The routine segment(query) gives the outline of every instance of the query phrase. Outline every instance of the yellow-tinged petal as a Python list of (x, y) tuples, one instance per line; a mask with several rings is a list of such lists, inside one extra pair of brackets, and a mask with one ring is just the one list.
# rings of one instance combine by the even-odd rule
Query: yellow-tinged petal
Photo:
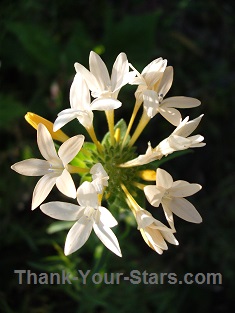
[(149, 181), (155, 181), (156, 179), (156, 171), (152, 170), (143, 170), (138, 172), (138, 176), (144, 180)]
[(53, 130), (53, 123), (46, 119), (36, 114), (29, 112), (25, 115), (25, 117), (26, 121), (33, 127), (37, 130), (40, 123), (44, 124), (47, 128), (51, 135), (54, 140), (57, 140), (61, 142), (64, 142), (70, 138), (63, 132), (64, 131), (59, 130), (55, 132)]

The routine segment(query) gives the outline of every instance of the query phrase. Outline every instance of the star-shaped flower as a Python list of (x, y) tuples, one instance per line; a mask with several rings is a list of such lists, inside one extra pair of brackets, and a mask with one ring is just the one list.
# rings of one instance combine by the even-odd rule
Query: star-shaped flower
[(68, 170), (69, 164), (81, 149), (84, 141), (84, 135), (78, 135), (71, 138), (64, 142), (60, 147), (57, 154), (51, 135), (43, 124), (38, 124), (37, 139), (39, 149), (45, 160), (39, 159), (28, 159), (14, 164), (11, 168), (22, 175), (31, 176), (43, 176), (36, 185), (33, 193), (32, 204), (32, 210), (39, 206), (46, 198), (52, 189), (54, 185), (65, 195), (72, 198), (76, 198), (76, 189), (72, 178)]
[(180, 123), (181, 119), (181, 113), (175, 108), (192, 108), (200, 105), (201, 102), (197, 99), (189, 97), (179, 96), (171, 97), (164, 99), (165, 95), (169, 90), (172, 84), (173, 78), (173, 68), (169, 65), (164, 72), (157, 88), (153, 90), (147, 90), (143, 92), (143, 96), (144, 104), (143, 106), (146, 113), (149, 118), (153, 118), (158, 112), (167, 120), (172, 124), (176, 126)]
[(167, 241), (172, 244), (176, 245), (180, 244), (178, 242), (173, 234), (173, 230), (167, 227), (162, 223), (154, 218), (149, 212), (143, 209), (141, 209), (136, 212), (136, 218), (138, 226), (143, 238), (149, 247), (151, 248), (158, 253), (162, 255), (163, 251), (168, 249), (166, 242)]
[(202, 219), (200, 215), (193, 205), (187, 200), (183, 198), (193, 195), (201, 189), (200, 184), (190, 183), (182, 180), (174, 181), (172, 177), (169, 173), (162, 169), (158, 168), (156, 172), (156, 185), (150, 185), (144, 187), (144, 192), (148, 201), (152, 206), (157, 207), (162, 204), (165, 215), (172, 229), (175, 230), (174, 226), (173, 213), (179, 217), (189, 222), (196, 223), (202, 222)]
[(167, 63), (167, 60), (164, 59), (160, 57), (160, 58), (154, 60), (145, 67), (141, 73), (139, 73), (130, 63), (130, 65), (134, 70), (137, 74), (138, 75), (129, 82), (129, 83), (135, 85), (139, 85), (135, 93), (136, 100), (140, 103), (142, 103), (143, 99), (143, 92), (146, 90), (151, 90), (153, 89), (155, 84), (161, 79), (164, 71), (165, 71)]
[(64, 251), (65, 255), (69, 255), (82, 247), (88, 239), (93, 229), (98, 237), (107, 248), (117, 255), (121, 257), (121, 252), (117, 238), (110, 228), (117, 225), (117, 221), (113, 216), (106, 208), (99, 205), (98, 200), (98, 195), (92, 183), (86, 181), (77, 189), (77, 200), (79, 205), (61, 202), (51, 202), (41, 205), (40, 208), (42, 212), (55, 219), (67, 221), (76, 221), (69, 232), (66, 239)]
[(80, 123), (87, 129), (91, 128), (93, 124), (93, 114), (92, 110), (97, 109), (91, 105), (90, 93), (86, 83), (80, 74), (76, 74), (70, 89), (70, 102), (71, 108), (61, 111), (58, 115), (57, 119), (55, 120), (53, 129), (56, 131), (72, 120), (77, 118)]
[(121, 106), (121, 102), (117, 98), (119, 92), (121, 88), (129, 82), (130, 78), (136, 74), (132, 73), (129, 73), (129, 66), (127, 58), (125, 53), (120, 53), (117, 58), (113, 66), (111, 77), (108, 72), (107, 68), (105, 64), (98, 54), (92, 51), (91, 50), (89, 59), (90, 71), (89, 71), (82, 65), (78, 63), (75, 63), (75, 68), (77, 73), (81, 73), (87, 84), (89, 88), (92, 92), (92, 96), (97, 99), (93, 100), (93, 105), (100, 107), (106, 106), (108, 108), (105, 110), (115, 109)]
[(206, 144), (202, 142), (204, 139), (204, 137), (200, 135), (194, 135), (189, 137), (189, 136), (197, 127), (201, 120), (203, 116), (204, 115), (200, 115), (200, 116), (190, 121), (189, 122), (189, 117), (187, 117), (182, 121), (180, 123), (177, 127), (168, 138), (164, 139), (155, 149), (154, 147), (154, 151), (161, 153), (161, 154), (166, 156), (176, 151), (184, 150), (190, 148), (204, 147)]

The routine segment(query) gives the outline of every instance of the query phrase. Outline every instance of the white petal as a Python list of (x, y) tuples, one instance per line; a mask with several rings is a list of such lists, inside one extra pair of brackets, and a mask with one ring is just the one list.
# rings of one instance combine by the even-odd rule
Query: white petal
[(94, 110), (98, 110), (103, 111), (116, 109), (120, 107), (121, 107), (122, 103), (118, 100), (109, 97), (107, 98), (100, 98), (93, 100), (93, 102), (91, 104), (91, 109)]
[(174, 97), (170, 97), (166, 99), (163, 100), (162, 103), (165, 107), (182, 108), (190, 108), (199, 106), (201, 103), (198, 99), (189, 97), (181, 96), (176, 96)]
[(92, 51), (90, 53), (89, 61), (90, 69), (91, 73), (95, 76), (97, 81), (99, 85), (100, 90), (106, 90), (108, 86), (111, 86), (111, 83), (108, 71), (106, 66), (102, 59), (101, 59), (99, 55)]
[(32, 210), (33, 210), (41, 204), (46, 198), (52, 189), (56, 182), (57, 176), (57, 175), (50, 173), (51, 174), (44, 175), (37, 183), (34, 189), (32, 201)]
[(75, 199), (76, 197), (76, 189), (72, 178), (69, 172), (65, 169), (64, 169), (62, 173), (56, 180), (56, 185), (59, 191), (65, 195), (67, 196)]
[(162, 169), (158, 168), (156, 172), (156, 185), (159, 187), (163, 187), (164, 189), (168, 189), (172, 187), (173, 182), (173, 178), (172, 177), (169, 173)]
[(194, 194), (199, 191), (202, 187), (198, 184), (193, 183), (189, 183), (185, 181), (180, 180), (178, 181), (173, 182), (172, 188), (170, 190), (170, 195), (174, 197), (185, 197), (190, 196)]
[(179, 111), (177, 109), (164, 107), (161, 105), (159, 109), (159, 113), (168, 121), (173, 125), (176, 126), (178, 126), (181, 120), (181, 115)]
[(112, 91), (117, 90), (115, 89), (120, 88), (123, 86), (122, 83), (124, 80), (125, 74), (128, 73), (129, 69), (129, 66), (126, 54), (124, 53), (120, 53), (117, 57), (114, 63), (112, 71), (111, 78)]
[(187, 138), (191, 141), (191, 143), (190, 147), (201, 147), (206, 145), (207, 144), (202, 142), (204, 139), (204, 137), (200, 135), (193, 135), (195, 136), (191, 136)]
[(75, 68), (76, 72), (81, 74), (85, 80), (87, 84), (89, 89), (94, 92), (100, 91), (100, 87), (97, 80), (95, 76), (90, 72), (82, 65), (78, 63), (75, 63)]
[(170, 243), (175, 245), (179, 245), (179, 243), (176, 239), (173, 233), (169, 231), (165, 230), (167, 231), (161, 231), (161, 233), (164, 239)]
[(159, 104), (158, 98), (158, 94), (154, 91), (150, 90), (147, 90), (143, 92), (143, 98), (144, 102), (143, 106), (145, 111), (149, 118), (153, 118), (158, 112)]
[(104, 207), (101, 207), (100, 205), (99, 210), (101, 214), (100, 215), (100, 222), (104, 225), (111, 228), (112, 227), (116, 226), (118, 224), (116, 220), (111, 213), (111, 212)]
[(37, 138), (38, 146), (41, 153), (43, 157), (47, 160), (54, 159), (58, 159), (58, 155), (57, 155), (53, 140), (49, 132), (46, 127), (42, 124), (40, 124), (38, 125)]
[(155, 248), (156, 246), (162, 249), (163, 250), (167, 250), (168, 248), (166, 243), (161, 233), (162, 232), (157, 229), (155, 229), (148, 227), (145, 231), (146, 236), (150, 242)]
[(143, 75), (146, 82), (148, 88), (150, 88), (155, 84), (156, 84), (159, 79), (161, 79), (162, 76), (167, 64), (167, 60), (163, 60), (162, 58), (159, 58), (153, 61), (145, 67), (141, 74), (142, 75)]
[(194, 206), (187, 200), (183, 198), (174, 198), (173, 200), (169, 202), (169, 207), (173, 213), (180, 217), (181, 218), (189, 222), (196, 223), (201, 223), (202, 221), (202, 219), (200, 215)]
[(166, 97), (165, 96), (171, 87), (173, 80), (173, 67), (171, 66), (167, 66), (163, 74), (162, 78), (160, 82), (157, 90), (158, 94), (162, 96), (162, 97)]
[(61, 145), (58, 151), (58, 154), (62, 161), (64, 166), (68, 164), (69, 162), (73, 160), (73, 158), (77, 155), (81, 148), (84, 142), (85, 137), (82, 135), (78, 135), (70, 138)]
[(18, 173), (22, 175), (31, 176), (40, 176), (45, 175), (50, 167), (50, 165), (47, 161), (38, 159), (27, 159), (29, 160), (25, 160), (18, 162), (11, 166), (12, 169)]
[(85, 209), (83, 209), (77, 205), (69, 203), (55, 201), (57, 202), (51, 202), (44, 204), (41, 205), (40, 208), (43, 213), (55, 219), (65, 221), (73, 221), (77, 220), (83, 216), (84, 210)]
[(77, 190), (77, 199), (78, 203), (82, 206), (88, 207), (97, 208), (98, 204), (98, 196), (95, 188), (92, 184), (91, 182), (86, 181), (82, 183)]
[(92, 221), (91, 221), (84, 216), (80, 219), (80, 220), (75, 223), (70, 230), (66, 238), (65, 246), (64, 251), (65, 255), (68, 255), (74, 252), (82, 247), (90, 236), (92, 229)]
[(153, 223), (155, 219), (153, 217), (148, 211), (144, 210), (140, 210), (136, 212), (136, 220), (138, 225), (138, 229), (144, 229)]
[(134, 71), (130, 71), (132, 72), (126, 72), (126, 74), (124, 74), (123, 78), (118, 81), (115, 87), (115, 89), (113, 89), (113, 95), (116, 95), (114, 96), (112, 97), (116, 99), (118, 94), (118, 93), (121, 88), (122, 87), (127, 84), (134, 80), (134, 78), (136, 74)]
[(78, 111), (73, 109), (66, 109), (59, 113), (58, 116), (55, 121), (53, 126), (53, 130), (54, 132), (58, 130), (71, 121), (77, 117), (78, 113)]
[(97, 236), (107, 248), (120, 257), (122, 256), (119, 244), (117, 239), (115, 235), (111, 229), (107, 227), (100, 223), (99, 224), (95, 224), (94, 223), (93, 228)]
[(165, 216), (171, 228), (174, 232), (176, 231), (174, 225), (174, 220), (172, 211), (168, 208), (168, 203), (169, 201), (165, 199), (163, 199), (162, 204)]
[(90, 106), (90, 93), (88, 87), (86, 83), (82, 77), (82, 75), (77, 73), (74, 78), (73, 82), (70, 89), (70, 102), (71, 108), (80, 110), (84, 110), (84, 108), (86, 108)]
[(156, 185), (154, 186), (149, 185), (144, 187), (144, 192), (147, 199), (152, 206), (157, 207), (160, 205), (162, 198), (164, 194), (164, 190), (159, 190)]
[(185, 137), (187, 137), (196, 129), (200, 122), (203, 116), (204, 115), (200, 115), (200, 116), (190, 121), (183, 125), (184, 120), (183, 122), (182, 120), (182, 126), (179, 125), (179, 128), (174, 131), (173, 133), (180, 136)]
[(170, 146), (171, 147), (175, 150), (174, 151), (187, 149), (191, 146), (191, 142), (190, 139), (175, 135), (170, 135), (168, 139), (168, 142)]

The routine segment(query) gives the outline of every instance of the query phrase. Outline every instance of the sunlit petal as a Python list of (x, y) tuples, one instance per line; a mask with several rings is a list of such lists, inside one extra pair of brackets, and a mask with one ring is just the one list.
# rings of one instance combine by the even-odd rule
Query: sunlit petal
[(67, 196), (75, 199), (76, 197), (76, 188), (72, 178), (69, 172), (65, 169), (64, 169), (62, 173), (59, 177), (57, 177), (56, 181), (56, 185), (59, 191), (65, 195)]
[(82, 247), (88, 239), (91, 233), (92, 229), (92, 221), (91, 221), (84, 216), (78, 220), (72, 227), (68, 233), (66, 239), (64, 251), (65, 255), (68, 255), (74, 252)]
[(47, 174), (50, 167), (50, 165), (47, 161), (39, 159), (27, 159), (29, 160), (24, 160), (14, 164), (11, 167), (13, 170), (22, 175), (31, 176), (41, 176)]
[(55, 219), (65, 221), (75, 221), (81, 218), (84, 212), (84, 209), (83, 209), (77, 205), (69, 203), (64, 202), (60, 202), (56, 201), (58, 202), (51, 202), (44, 204), (41, 205), (40, 208), (43, 213)]
[(65, 142), (61, 145), (58, 151), (58, 154), (62, 161), (64, 166), (66, 166), (69, 162), (73, 160), (80, 150), (84, 142), (85, 137), (82, 135), (78, 135), (73, 137), (72, 137)]
[(32, 210), (33, 210), (39, 206), (46, 198), (52, 189), (56, 182), (57, 176), (56, 174), (51, 173), (46, 175), (45, 175), (39, 180), (34, 189), (32, 201)]
[(58, 158), (58, 155), (57, 155), (54, 143), (50, 134), (46, 127), (42, 124), (39, 124), (38, 126), (37, 139), (39, 149), (43, 157), (47, 160), (54, 159)]
[(173, 200), (168, 203), (169, 207), (174, 214), (185, 220), (189, 222), (196, 223), (201, 223), (202, 221), (202, 219), (200, 215), (193, 205), (187, 200), (183, 198), (173, 198)]
[(117, 239), (115, 235), (111, 229), (105, 226), (101, 223), (97, 224), (95, 224), (94, 223), (93, 228), (97, 236), (107, 248), (120, 257), (122, 257), (122, 256), (119, 244)]
[(158, 187), (163, 187), (164, 189), (168, 189), (172, 187), (173, 182), (173, 178), (172, 177), (169, 173), (162, 169), (158, 168), (156, 172), (156, 182)]

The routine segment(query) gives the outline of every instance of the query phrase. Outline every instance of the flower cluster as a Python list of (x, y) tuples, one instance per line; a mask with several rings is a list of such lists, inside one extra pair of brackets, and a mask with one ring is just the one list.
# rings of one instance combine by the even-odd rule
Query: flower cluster
[[(193, 205), (184, 198), (194, 194), (202, 188), (199, 184), (178, 180), (174, 181), (170, 174), (158, 166), (159, 160), (177, 151), (204, 146), (202, 135), (191, 135), (200, 122), (202, 115), (195, 119), (191, 120), (187, 117), (183, 119), (178, 108), (192, 108), (200, 105), (200, 101), (190, 97), (177, 96), (165, 98), (172, 84), (173, 78), (173, 68), (167, 65), (167, 60), (160, 58), (153, 61), (145, 67), (140, 74), (129, 62), (125, 53), (120, 53), (116, 59), (110, 76), (105, 64), (96, 52), (91, 52), (89, 60), (90, 71), (79, 63), (75, 63), (76, 73), (70, 89), (70, 108), (64, 110), (58, 114), (54, 124), (36, 114), (28, 113), (26, 119), (37, 131), (37, 141), (40, 152), (44, 159), (29, 159), (13, 164), (11, 168), (22, 175), (33, 176), (42, 176), (39, 180), (34, 189), (32, 200), (32, 211), (40, 206), (41, 211), (47, 215), (58, 220), (75, 222), (67, 234), (64, 251), (67, 256), (81, 248), (89, 238), (92, 229), (105, 246), (118, 256), (122, 256), (118, 240), (111, 228), (119, 224), (112, 214), (123, 218), (131, 213), (134, 218), (143, 238), (149, 247), (160, 254), (168, 248), (167, 243), (178, 245), (175, 235), (174, 214), (188, 222), (199, 223), (203, 220)], [(176, 128), (175, 130), (154, 148), (149, 141), (146, 153), (137, 156), (135, 144), (145, 127), (158, 113)], [(138, 85), (135, 94), (135, 103), (128, 127), (123, 119), (114, 124), (114, 111), (123, 105), (118, 98), (120, 89), (127, 84)], [(94, 127), (93, 119), (95, 110), (104, 111), (107, 120), (108, 130), (102, 141), (98, 140)], [(80, 134), (70, 138), (60, 129), (75, 118), (83, 126), (93, 142), (85, 141), (84, 135)], [(64, 196), (78, 200), (76, 204), (72, 203), (56, 201), (42, 204), (55, 185)], [(156, 207), (162, 206), (168, 226), (155, 219), (151, 213), (144, 209), (144, 198), (148, 201), (151, 206)], [(132, 128), (138, 112), (142, 106), (142, 115), (133, 133)], [(80, 174), (81, 184), (77, 189), (72, 176)], [(102, 205), (102, 201), (106, 203), (107, 209)]]

